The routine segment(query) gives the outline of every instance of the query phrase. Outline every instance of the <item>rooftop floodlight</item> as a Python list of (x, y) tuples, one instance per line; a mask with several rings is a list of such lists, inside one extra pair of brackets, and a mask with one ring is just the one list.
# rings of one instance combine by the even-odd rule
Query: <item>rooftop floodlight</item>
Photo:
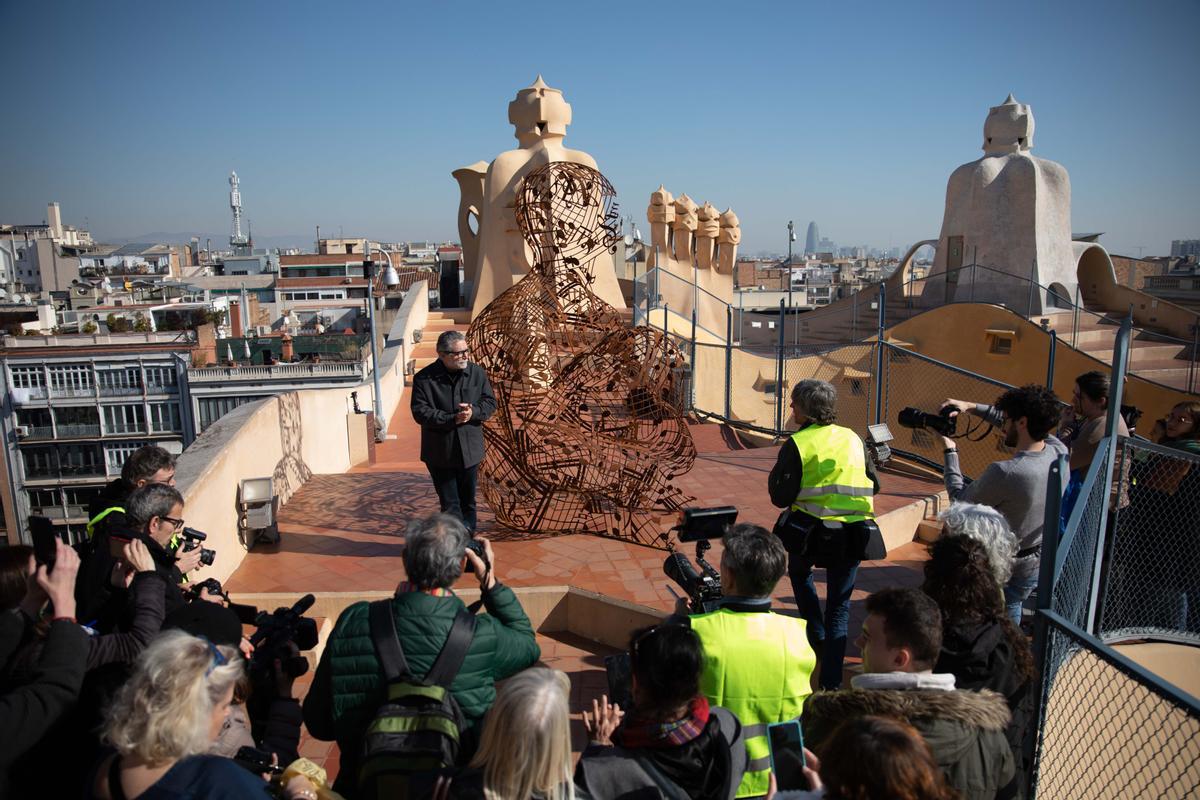
[(385, 287), (395, 287), (401, 282), (397, 272), (390, 262), (382, 275), (382, 282)]

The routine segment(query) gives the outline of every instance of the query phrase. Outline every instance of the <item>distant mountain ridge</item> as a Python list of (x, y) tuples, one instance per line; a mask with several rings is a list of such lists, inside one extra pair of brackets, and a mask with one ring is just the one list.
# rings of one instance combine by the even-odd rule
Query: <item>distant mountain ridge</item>
[[(98, 242), (121, 245), (135, 243), (190, 244), (192, 237), (198, 237), (201, 249), (206, 246), (206, 240), (211, 239), (214, 250), (229, 250), (229, 233), (175, 232), (156, 231), (135, 236), (97, 237)], [(254, 241), (255, 248), (273, 249), (278, 248), (294, 248), (311, 249), (315, 243), (312, 235), (287, 234), (272, 236), (255, 236)]]

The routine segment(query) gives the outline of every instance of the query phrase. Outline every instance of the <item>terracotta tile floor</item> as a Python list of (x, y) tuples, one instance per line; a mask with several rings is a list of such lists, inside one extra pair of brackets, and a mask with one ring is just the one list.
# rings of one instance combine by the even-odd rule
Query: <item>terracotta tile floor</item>
[[(402, 578), (403, 522), (437, 511), (437, 501), (424, 468), (419, 459), (419, 430), (403, 402), (388, 427), (392, 438), (377, 447), (375, 465), (359, 465), (343, 475), (315, 475), (283, 508), (280, 515), (281, 542), (273, 547), (257, 546), (226, 584), (228, 591), (289, 593), (392, 589)], [(569, 584), (666, 611), (673, 607), (675, 597), (661, 569), (666, 553), (645, 546), (580, 534), (517, 541), (494, 530), (495, 520), (480, 497), (479, 533), (493, 538), (498, 573), (513, 587)], [(678, 483), (703, 506), (735, 505), (741, 512), (739, 520), (772, 526), (779, 511), (770, 504), (765, 485), (778, 448), (741, 449), (716, 425), (694, 427), (699, 454), (693, 470)], [(572, 679), (573, 740), (578, 751), (584, 743), (579, 714), (605, 687), (601, 646), (566, 634), (539, 635), (544, 663), (566, 671)], [(925, 546), (915, 542), (893, 550), (887, 560), (862, 564), (851, 602), (851, 639), (861, 626), (863, 599), (878, 588), (919, 585), (921, 564), (927, 557)], [(880, 515), (937, 492), (938, 482), (886, 472), (881, 475), (884, 490), (875, 500)], [(305, 731), (301, 753), (336, 771), (337, 746), (310, 739)], [(796, 606), (789, 580), (783, 579), (775, 592), (780, 612), (796, 614)], [(848, 647), (847, 670), (855, 670), (859, 662), (857, 647)], [(716, 541), (707, 559), (719, 565), (721, 546)], [(816, 571), (818, 593), (824, 595), (824, 574)], [(298, 683), (297, 691), (306, 691), (307, 683)], [(464, 576), (464, 587), (474, 579)]]

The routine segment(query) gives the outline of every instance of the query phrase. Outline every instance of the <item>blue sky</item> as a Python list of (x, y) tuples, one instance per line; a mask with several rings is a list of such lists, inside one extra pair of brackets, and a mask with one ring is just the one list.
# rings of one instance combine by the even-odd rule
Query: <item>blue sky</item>
[(786, 222), (794, 218), (802, 236), (809, 219), (840, 244), (901, 245), (939, 234), (946, 181), (953, 167), (981, 156), (982, 120), (1010, 91), (1035, 109), (1035, 154), (1063, 163), (1072, 177), (1074, 230), (1107, 231), (1104, 241), (1113, 252), (1163, 254), (1172, 238), (1200, 237), (1200, 164), (1195, 155), (1200, 109), (1199, 3), (1191, 0), (971, 3), (527, 3), (185, 2), (3, 2), (0, 65), (8, 95), (0, 133), (0, 221), (40, 222), (49, 199), (61, 202), (65, 219), (107, 238), (156, 231), (228, 232), (227, 174), (236, 168), (255, 236), (338, 232), (387, 240), (456, 238), (457, 189), (450, 171), (515, 146), (505, 109), (513, 94), (540, 73), (574, 106), (567, 145), (590, 152), (616, 187), (624, 210), (643, 220), (649, 193), (659, 185), (740, 213), (745, 252), (786, 249)]

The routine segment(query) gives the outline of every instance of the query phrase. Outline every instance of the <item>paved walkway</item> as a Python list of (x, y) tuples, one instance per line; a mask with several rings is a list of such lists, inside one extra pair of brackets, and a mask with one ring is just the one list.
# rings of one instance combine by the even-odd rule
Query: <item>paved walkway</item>
[[(405, 576), (401, 556), (405, 521), (438, 511), (435, 493), (419, 456), (419, 429), (411, 415), (406, 397), (390, 422), (388, 440), (377, 447), (375, 465), (359, 465), (343, 475), (316, 475), (291, 498), (280, 514), (281, 541), (275, 547), (256, 546), (225, 586), (236, 597), (239, 592), (275, 592), (298, 595), (308, 592), (390, 590)], [(495, 520), (480, 496), (479, 534), (493, 538), (498, 575), (509, 586), (572, 585), (663, 610), (673, 608), (673, 585), (661, 570), (666, 553), (642, 545), (581, 534), (539, 538), (520, 538), (495, 530)], [(769, 502), (765, 483), (778, 448), (743, 449), (721, 426), (701, 425), (692, 428), (699, 453), (694, 469), (678, 483), (703, 506), (736, 505), (740, 520), (772, 527), (778, 512)], [(609, 650), (566, 633), (539, 635), (543, 664), (565, 671), (571, 677), (573, 743), (577, 753), (585, 743), (579, 713), (606, 689), (602, 657)], [(892, 551), (887, 560), (862, 564), (852, 600), (851, 639), (862, 623), (862, 599), (881, 587), (918, 585), (926, 549), (916, 542)], [(875, 500), (881, 514), (937, 492), (937, 484), (885, 471), (881, 476), (884, 490)], [(337, 746), (311, 739), (305, 731), (300, 752), (336, 773)], [(796, 604), (786, 576), (775, 592), (778, 610), (795, 615)], [(850, 645), (846, 668), (853, 670), (859, 662), (857, 649)], [(716, 541), (708, 559), (719, 565), (721, 545)], [(823, 570), (816, 575), (819, 594), (824, 594)], [(307, 690), (307, 677), (296, 685), (301, 695)], [(461, 585), (470, 587), (474, 579), (466, 575)]]

